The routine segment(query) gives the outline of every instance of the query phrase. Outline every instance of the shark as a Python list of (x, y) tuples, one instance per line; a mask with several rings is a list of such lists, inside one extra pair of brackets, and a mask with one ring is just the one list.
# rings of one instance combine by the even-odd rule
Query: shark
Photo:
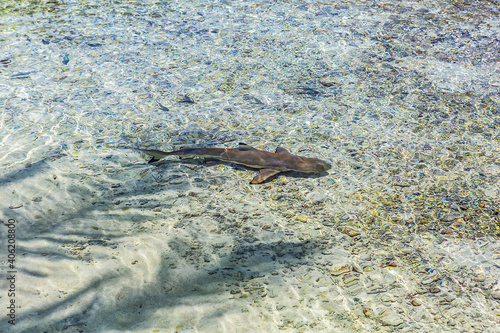
[(192, 157), (192, 156), (205, 158), (206, 164), (212, 164), (218, 161), (239, 164), (252, 168), (260, 169), (258, 174), (253, 178), (250, 184), (259, 184), (264, 182), (273, 176), (281, 172), (288, 171), (294, 171), (312, 174), (316, 173), (321, 174), (332, 168), (328, 162), (320, 159), (294, 155), (284, 148), (278, 146), (273, 154), (272, 152), (257, 149), (244, 143), (239, 143), (238, 148), (187, 148), (175, 151), (165, 152), (157, 150), (136, 149), (152, 157), (149, 163), (155, 162), (167, 156)]

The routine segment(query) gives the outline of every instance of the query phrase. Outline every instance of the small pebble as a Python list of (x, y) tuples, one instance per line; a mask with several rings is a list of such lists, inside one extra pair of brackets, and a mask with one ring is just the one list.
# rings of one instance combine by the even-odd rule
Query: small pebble
[(416, 298), (412, 300), (411, 303), (413, 306), (420, 306), (422, 304), (421, 300), (420, 300)]
[(361, 232), (357, 229), (353, 227), (347, 226), (346, 226), (342, 228), (342, 232), (346, 234), (351, 237), (354, 237), (361, 234)]
[(492, 292), (491, 293), (490, 295), (495, 299), (499, 299), (500, 301), (500, 290), (496, 290)]
[(352, 271), (352, 267), (349, 265), (345, 265), (343, 266), (338, 266), (333, 268), (331, 272), (332, 275), (336, 276), (348, 273), (348, 272)]
[(430, 287), (429, 290), (430, 293), (437, 293), (441, 292), (441, 289), (437, 287)]
[(308, 220), (306, 216), (302, 214), (299, 214), (294, 217), (299, 221), (303, 222), (307, 222), (307, 220)]

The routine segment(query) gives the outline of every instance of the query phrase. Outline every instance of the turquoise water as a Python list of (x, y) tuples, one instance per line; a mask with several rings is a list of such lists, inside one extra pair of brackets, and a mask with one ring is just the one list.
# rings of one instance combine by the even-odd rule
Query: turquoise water
[[(0, 284), (2, 308), (15, 300), (16, 326), (2, 316), (0, 331), (93, 332), (211, 332), (454, 331), (497, 331), (499, 316), (500, 146), (499, 1), (249, 1), (93, 1), (3, 1), (0, 7), (0, 220), (6, 225), (0, 233), (1, 275), (8, 276), (8, 220), (16, 220), (16, 297), (9, 297), (6, 278)], [(145, 157), (130, 147), (169, 150), (185, 147), (236, 147), (240, 141), (271, 152), (279, 145), (295, 154), (324, 159), (334, 166), (326, 175), (283, 173), (264, 185), (248, 185), (257, 171), (229, 164), (206, 166), (199, 159), (172, 159), (149, 165)]]

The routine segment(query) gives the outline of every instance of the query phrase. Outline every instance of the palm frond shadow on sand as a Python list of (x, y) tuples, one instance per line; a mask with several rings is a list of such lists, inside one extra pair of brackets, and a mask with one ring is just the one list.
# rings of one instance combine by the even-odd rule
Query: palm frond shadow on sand
[[(51, 332), (73, 328), (75, 332), (100, 329), (119, 330), (148, 328), (155, 323), (150, 321), (156, 313), (182, 307), (206, 305), (214, 309), (205, 315), (212, 319), (225, 315), (224, 311), (214, 301), (212, 296), (223, 294), (230, 296), (230, 289), (237, 289), (240, 284), (267, 276), (280, 271), (291, 263), (304, 263), (305, 258), (315, 254), (321, 245), (310, 241), (290, 242), (282, 241), (268, 243), (244, 244), (234, 247), (230, 253), (215, 264), (193, 271), (187, 275), (180, 275), (169, 259), (162, 259), (152, 279), (141, 285), (129, 286), (125, 294), (121, 293), (120, 299), (108, 300), (116, 294), (106, 294), (112, 285), (125, 282), (129, 279), (133, 281), (132, 271), (106, 273), (89, 281), (85, 286), (72, 293), (60, 301), (23, 314), (19, 318), (23, 331), (27, 332), (39, 328)], [(174, 249), (179, 248), (178, 239), (169, 245), (171, 255), (181, 257), (185, 254), (180, 251), (173, 253)], [(66, 310), (74, 305), (78, 310), (70, 314)], [(240, 258), (246, 258), (246, 265), (242, 266)], [(47, 317), (52, 319), (47, 323)]]
[[(190, 246), (190, 240), (169, 237), (169, 243), (158, 249), (159, 254), (154, 258), (145, 258), (147, 273), (144, 278), (138, 277), (138, 270), (130, 267), (130, 263), (116, 264), (120, 267), (95, 267), (86, 259), (71, 253), (71, 249), (91, 246), (97, 258), (103, 258), (102, 262), (109, 262), (109, 249), (120, 244), (124, 248), (131, 248), (135, 240), (134, 231), (126, 233), (125, 229), (141, 230), (144, 223), (157, 219), (152, 214), (155, 207), (169, 205), (164, 199), (159, 198), (166, 186), (185, 192), (191, 187), (186, 179), (176, 184), (139, 185), (135, 183), (113, 189), (111, 180), (98, 178), (94, 180), (86, 180), (84, 185), (92, 190), (102, 186), (110, 188), (97, 199), (84, 201), (74, 210), (67, 209), (64, 201), (54, 204), (54, 211), (64, 212), (57, 223), (53, 221), (32, 230), (27, 224), (18, 237), (19, 253), (23, 254), (24, 260), (20, 260), (19, 272), (36, 283), (26, 290), (37, 293), (37, 281), (46, 288), (54, 288), (53, 293), (64, 291), (60, 298), (54, 298), (44, 303), (42, 295), (30, 306), (18, 309), (16, 330), (20, 332), (80, 332), (110, 330), (142, 329), (151, 327), (157, 319), (156, 314), (160, 311), (170, 311), (179, 307), (204, 305), (214, 309), (203, 314), (204, 318), (218, 318), (226, 314), (226, 308), (218, 306), (213, 296), (222, 294), (230, 296), (229, 288), (238, 288), (238, 284), (259, 279), (277, 272), (291, 263), (304, 262), (304, 258), (317, 252), (320, 245), (310, 241), (274, 241), (247, 243), (240, 241), (228, 246), (224, 255), (215, 254), (208, 262), (185, 252)], [(106, 219), (105, 231), (91, 229), (93, 219), (104, 214)], [(79, 282), (77, 287), (60, 288), (64, 273), (69, 280)], [(81, 184), (77, 175), (68, 174), (66, 180), (72, 184)], [(117, 202), (125, 202), (130, 204), (131, 209), (123, 212)], [(6, 321), (1, 321), (0, 331), (9, 330)], [(88, 269), (87, 274), (79, 274), (80, 269)], [(199, 259), (199, 263), (189, 262), (190, 258)], [(28, 179), (37, 175), (29, 173)], [(168, 258), (161, 254), (168, 251)], [(170, 326), (160, 322), (159, 326)], [(187, 272), (184, 265), (190, 267)], [(247, 263), (242, 264), (243, 257)], [(118, 261), (122, 260), (118, 254)]]

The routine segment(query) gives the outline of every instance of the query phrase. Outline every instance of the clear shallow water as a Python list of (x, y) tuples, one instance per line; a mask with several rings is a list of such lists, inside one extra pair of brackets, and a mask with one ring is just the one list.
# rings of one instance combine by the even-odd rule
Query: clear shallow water
[[(39, 328), (49, 332), (176, 331), (362, 331), (366, 330), (443, 331), (497, 331), (499, 310), (498, 265), (500, 97), (498, 1), (443, 2), (213, 2), (52, 2), (46, 5), (2, 1), (0, 21), (0, 128), (2, 220), (17, 219), (19, 287), (17, 331)], [(297, 154), (322, 158), (334, 164), (328, 175), (317, 178), (287, 173), (262, 186), (248, 186), (256, 172), (232, 165), (206, 166), (196, 160), (170, 160), (153, 167), (129, 146), (169, 150), (185, 146), (235, 146), (240, 141), (268, 151), (280, 145)], [(3, 319), (1, 329), (13, 328)], [(2, 252), (7, 238), (2, 231)]]

